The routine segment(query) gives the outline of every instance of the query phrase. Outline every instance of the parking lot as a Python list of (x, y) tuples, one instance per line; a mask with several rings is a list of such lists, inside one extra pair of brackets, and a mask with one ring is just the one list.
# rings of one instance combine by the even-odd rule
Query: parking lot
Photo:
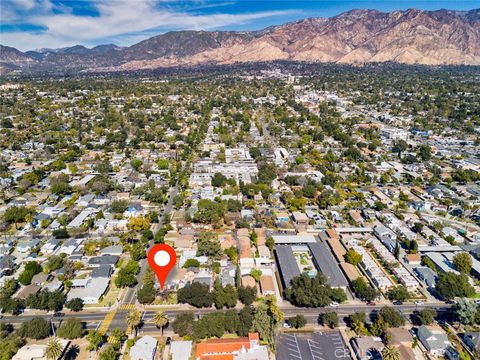
[(344, 359), (351, 359), (349, 351), (344, 342), (339, 331), (329, 331), (327, 332), (320, 332), (304, 334), (302, 333), (284, 333), (277, 336), (276, 360), (321, 360)]

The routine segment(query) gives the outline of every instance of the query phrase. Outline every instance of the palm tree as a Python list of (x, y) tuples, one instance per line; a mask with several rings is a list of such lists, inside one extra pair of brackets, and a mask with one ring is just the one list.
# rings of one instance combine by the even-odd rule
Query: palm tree
[(138, 327), (141, 321), (142, 315), (141, 311), (135, 309), (131, 311), (130, 311), (125, 318), (126, 324), (127, 322), (128, 327), (131, 331), (131, 332), (136, 334), (137, 327)]
[(90, 330), (87, 335), (86, 338), (89, 343), (88, 347), (87, 348), (88, 351), (93, 351), (91, 350), (97, 351), (102, 343), (104, 339), (104, 335), (98, 331)]
[(390, 346), (385, 346), (385, 347), (382, 351), (382, 358), (385, 360), (400, 360), (400, 354), (397, 348)]
[(56, 360), (60, 357), (63, 352), (63, 347), (57, 338), (53, 338), (47, 345), (45, 356), (47, 360)]
[(162, 337), (164, 328), (168, 323), (169, 321), (168, 317), (165, 312), (161, 311), (157, 311), (154, 316), (153, 318), (153, 322), (156, 326), (157, 328), (161, 328), (162, 332)]
[(123, 338), (124, 338), (125, 334), (120, 328), (116, 328), (110, 333), (111, 337), (115, 339), (116, 343), (121, 343)]

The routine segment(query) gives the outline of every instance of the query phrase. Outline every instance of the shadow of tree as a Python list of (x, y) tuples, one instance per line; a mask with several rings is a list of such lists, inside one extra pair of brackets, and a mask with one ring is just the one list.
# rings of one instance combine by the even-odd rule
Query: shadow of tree
[(79, 346), (74, 344), (75, 345), (71, 345), (67, 350), (64, 356), (64, 360), (72, 360), (76, 359), (80, 351), (80, 350)]

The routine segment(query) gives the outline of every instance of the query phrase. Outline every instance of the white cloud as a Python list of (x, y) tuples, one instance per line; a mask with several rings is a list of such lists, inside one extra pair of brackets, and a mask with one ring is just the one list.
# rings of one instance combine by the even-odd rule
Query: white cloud
[[(82, 16), (73, 14), (67, 9), (62, 8), (60, 13), (52, 11), (52, 4), (47, 0), (34, 4), (35, 13), (23, 18), (23, 22), (45, 28), (44, 31), (27, 33), (19, 31), (2, 33), (0, 42), (5, 45), (12, 46), (22, 50), (36, 49), (46, 47), (60, 47), (78, 44), (91, 45), (111, 39), (124, 39), (118, 45), (131, 45), (125, 40), (132, 39), (140, 39), (143, 32), (156, 29), (160, 32), (165, 29), (174, 30), (186, 29), (193, 30), (208, 30), (221, 28), (226, 26), (239, 25), (263, 18), (286, 15), (293, 11), (270, 11), (236, 14), (219, 13), (215, 14), (194, 14), (159, 8), (155, 0), (129, 0), (101, 1), (94, 4), (100, 16)], [(32, 0), (24, 0), (28, 7)], [(144, 39), (152, 35), (145, 34)]]

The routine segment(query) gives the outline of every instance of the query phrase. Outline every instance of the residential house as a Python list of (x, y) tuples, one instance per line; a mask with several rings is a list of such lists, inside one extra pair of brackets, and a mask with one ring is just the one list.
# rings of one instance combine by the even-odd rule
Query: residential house
[(114, 245), (103, 248), (99, 251), (100, 255), (104, 256), (105, 255), (119, 256), (122, 255), (123, 251), (123, 247), (120, 245)]
[(73, 280), (71, 289), (67, 295), (67, 302), (75, 298), (79, 298), (83, 300), (84, 304), (94, 304), (99, 303), (101, 298), (104, 294), (108, 288), (110, 280), (109, 278), (99, 277), (94, 278), (82, 279), (81, 281)]
[(218, 359), (233, 360), (253, 359), (260, 360), (268, 360), (269, 358), (267, 347), (259, 344), (259, 337), (258, 333), (249, 333), (247, 337), (228, 339), (211, 339), (197, 344), (196, 348), (195, 359), (200, 360)]
[(173, 360), (189, 360), (191, 355), (192, 349), (192, 341), (172, 341), (171, 344), (170, 348), (171, 358)]
[(146, 335), (137, 340), (135, 344), (130, 348), (130, 360), (154, 360), (158, 343), (156, 339), (150, 336)]
[(113, 266), (118, 262), (119, 258), (119, 256), (115, 255), (100, 255), (102, 256), (91, 257), (88, 261), (88, 267), (96, 267), (108, 265)]
[(271, 295), (275, 295), (275, 287), (273, 278), (269, 275), (262, 275), (260, 279), (260, 287), (262, 294), (262, 295), (266, 296)]
[(423, 266), (419, 266), (415, 268), (414, 269), (414, 270), (418, 276), (427, 286), (427, 287), (432, 289), (435, 288), (436, 283), (438, 278), (436, 273), (431, 269), (429, 267)]
[[(46, 356), (47, 348), (47, 344), (27, 344), (19, 349), (16, 354), (12, 358), (12, 360), (42, 360), (47, 358)], [(70, 342), (70, 340), (58, 339), (61, 349), (60, 355), (55, 360), (63, 358), (64, 353), (68, 346)]]
[(418, 328), (417, 335), (419, 340), (431, 356), (442, 356), (446, 354), (447, 348), (451, 346), (451, 344), (445, 331), (439, 327), (425, 326), (423, 325)]
[(412, 336), (408, 330), (403, 328), (388, 328), (386, 331), (387, 336), (389, 336), (391, 340), (391, 345), (397, 348), (401, 354), (400, 358), (403, 360), (415, 360), (416, 357), (412, 349), (413, 340)]

